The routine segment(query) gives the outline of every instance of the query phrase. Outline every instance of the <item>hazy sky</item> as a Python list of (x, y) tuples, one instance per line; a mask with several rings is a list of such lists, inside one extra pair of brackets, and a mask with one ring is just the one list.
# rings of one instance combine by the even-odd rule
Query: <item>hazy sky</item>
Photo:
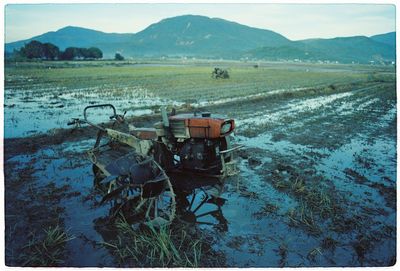
[(135, 33), (164, 18), (187, 14), (203, 15), (211, 17), (217, 17), (255, 27), (272, 30), (281, 34), (292, 40), (311, 38), (328, 38), (344, 36), (364, 35), (368, 36), (395, 31), (395, 5), (351, 4), (337, 4), (333, 5), (311, 4), (186, 4), (10, 4), (5, 6), (5, 41), (9, 42), (29, 38), (50, 31), (54, 31), (69, 25), (89, 28), (106, 32), (129, 33)]

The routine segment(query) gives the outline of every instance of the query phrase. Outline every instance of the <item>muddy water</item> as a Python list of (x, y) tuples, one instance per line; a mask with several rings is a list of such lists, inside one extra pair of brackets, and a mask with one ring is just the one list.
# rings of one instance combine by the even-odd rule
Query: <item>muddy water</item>
[[(112, 103), (120, 111), (116, 112), (123, 115), (124, 111), (130, 110), (128, 116), (135, 116), (150, 115), (154, 113), (154, 108), (158, 108), (163, 105), (173, 105), (178, 106), (183, 103), (176, 102), (166, 99), (162, 99), (151, 94), (144, 88), (138, 86), (136, 87), (119, 89), (123, 96), (117, 96), (113, 95), (113, 87), (97, 88), (71, 89), (54, 89), (51, 91), (44, 89), (36, 89), (35, 91), (23, 90), (5, 89), (5, 114), (4, 118), (5, 134), (5, 138), (12, 138), (30, 136), (40, 133), (45, 133), (57, 128), (67, 128), (67, 123), (73, 118), (83, 118), (83, 109), (88, 105)], [(107, 122), (113, 111), (93, 110), (89, 112), (88, 118), (95, 123)]]
[[(214, 250), (223, 253), (226, 266), (250, 267), (307, 266), (387, 266), (393, 264), (396, 248), (396, 111), (395, 88), (393, 84), (374, 84), (368, 87), (350, 89), (346, 92), (274, 101), (267, 98), (260, 98), (258, 107), (250, 102), (239, 110), (227, 112), (225, 108), (211, 107), (217, 113), (226, 113), (238, 119), (238, 128), (234, 140), (245, 147), (238, 155), (239, 175), (226, 180), (219, 204), (204, 204), (186, 220), (199, 222), (192, 227), (203, 234)], [(95, 221), (108, 215), (110, 205), (99, 205), (102, 196), (93, 190), (93, 179), (92, 166), (85, 156), (85, 151), (94, 143), (94, 139), (84, 139), (77, 141), (67, 141), (58, 145), (48, 145), (33, 153), (22, 153), (5, 160), (6, 181), (6, 263), (20, 266), (17, 255), (21, 247), (29, 240), (26, 232), (40, 232), (54, 217), (76, 238), (67, 243), (64, 266), (116, 266), (116, 258), (100, 244), (105, 240), (104, 232), (99, 231)], [(192, 211), (198, 207), (208, 190), (199, 189), (193, 201)], [(314, 206), (311, 195), (332, 209), (327, 215)], [(42, 198), (37, 195), (47, 192), (55, 196), (51, 200), (47, 197)], [(52, 209), (54, 205), (60, 207), (55, 214)], [(305, 185), (294, 187), (295, 183)], [(314, 195), (324, 194), (326, 198)]]
[[(297, 258), (289, 252), (285, 253), (286, 264), (291, 266), (304, 265), (335, 266), (388, 265), (394, 258), (396, 217), (395, 213), (396, 173), (396, 106), (393, 98), (389, 103), (385, 96), (380, 99), (373, 97), (377, 88), (369, 88), (336, 95), (306, 100), (296, 100), (282, 107), (282, 111), (271, 112), (278, 118), (253, 118), (242, 120), (261, 126), (259, 132), (264, 128), (261, 124), (268, 122), (272, 130), (251, 138), (238, 136), (239, 142), (254, 150), (265, 150), (251, 153), (265, 170), (251, 172), (251, 166), (247, 165), (241, 169), (242, 173), (249, 172), (250, 176), (243, 179), (253, 181), (261, 178), (269, 184), (274, 176), (265, 176), (265, 171), (269, 172), (277, 166), (272, 161), (296, 167), (296, 174), (321, 176), (321, 182), (330, 187), (329, 191), (338, 195), (337, 199), (346, 210), (342, 215), (346, 217), (356, 216), (360, 222), (341, 234), (341, 229), (331, 230), (335, 225), (322, 219), (318, 222), (326, 236), (309, 236), (302, 231), (288, 234), (287, 230), (273, 234), (263, 234), (264, 238), (279, 238), (283, 244), (286, 238), (294, 242), (288, 245), (284, 244), (285, 248), (301, 257)], [(339, 124), (351, 127), (347, 134), (335, 134), (323, 129), (327, 116)], [(281, 206), (291, 206), (287, 203), (283, 204), (272, 197), (276, 192), (270, 185), (252, 190), (262, 197), (262, 191), (267, 191), (263, 200)], [(315, 137), (313, 130), (326, 138), (315, 140), (297, 141), (299, 129), (309, 137)], [(323, 241), (327, 236), (339, 242), (333, 251), (323, 249)], [(270, 256), (262, 260), (257, 256), (249, 265), (269, 265)], [(288, 140), (277, 140), (273, 133), (285, 133)], [(283, 118), (286, 114), (290, 114), (292, 122), (281, 124)], [(289, 195), (297, 204), (302, 201), (300, 197)], [(357, 118), (357, 114), (363, 115), (362, 119)], [(353, 119), (349, 118), (349, 107)], [(249, 237), (255, 232), (249, 231)], [(305, 109), (304, 104), (310, 104)], [(369, 117), (375, 120), (370, 122)], [(249, 188), (253, 185), (244, 185)]]

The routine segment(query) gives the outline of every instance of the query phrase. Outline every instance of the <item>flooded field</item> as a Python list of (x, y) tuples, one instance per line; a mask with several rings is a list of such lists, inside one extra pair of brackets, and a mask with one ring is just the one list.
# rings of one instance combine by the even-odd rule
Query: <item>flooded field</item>
[[(396, 261), (396, 140), (397, 124), (395, 71), (392, 67), (267, 63), (258, 67), (237, 63), (221, 63), (230, 70), (231, 79), (217, 80), (211, 78), (212, 65), (185, 65), (106, 65), (102, 66), (34, 65), (5, 67), (5, 214), (6, 264), (12, 266), (189, 266), (269, 267), (298, 266), (392, 266)], [(139, 224), (122, 219), (110, 220), (111, 203), (100, 204), (102, 196), (93, 186), (94, 172), (85, 152), (94, 145), (96, 130), (86, 127), (71, 131), (66, 124), (72, 117), (81, 117), (85, 105), (112, 102), (122, 114), (125, 110), (128, 122), (147, 127), (160, 120), (159, 105), (177, 108), (178, 112), (197, 110), (226, 115), (236, 120), (237, 126), (233, 141), (244, 146), (237, 154), (239, 173), (225, 180), (222, 187), (210, 179), (198, 180), (192, 176), (171, 176), (177, 198), (176, 218), (170, 227), (151, 231)], [(109, 116), (100, 111), (91, 116), (97, 121), (106, 121)], [(210, 197), (216, 189), (219, 197)]]

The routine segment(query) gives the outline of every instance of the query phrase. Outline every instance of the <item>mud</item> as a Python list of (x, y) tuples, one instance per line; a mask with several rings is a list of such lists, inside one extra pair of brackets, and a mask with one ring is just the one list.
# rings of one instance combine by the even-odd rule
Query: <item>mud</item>
[[(394, 264), (396, 252), (396, 124), (397, 120), (395, 81), (385, 80), (381, 82), (374, 81), (299, 89), (217, 102), (190, 106), (235, 118), (238, 123), (234, 141), (245, 146), (237, 154), (239, 174), (226, 180), (218, 202), (208, 202), (196, 210), (196, 206), (200, 205), (206, 190), (180, 187), (188, 201), (194, 203), (189, 207), (184, 199), (177, 208), (187, 218), (176, 222), (195, 238), (204, 241), (204, 260), (199, 266), (261, 267), (308, 266), (389, 266)], [(76, 237), (65, 245), (62, 266), (133, 266), (139, 264), (128, 260), (122, 262), (113, 250), (104, 246), (103, 242), (116, 242), (121, 235), (98, 225), (109, 216), (110, 204), (100, 205), (101, 195), (93, 189), (92, 166), (84, 152), (94, 144), (95, 131), (89, 128), (49, 130), (39, 124), (42, 134), (26, 137), (29, 133), (22, 122), (14, 121), (23, 132), (15, 134), (18, 138), (5, 138), (5, 168), (6, 265), (21, 266), (24, 262), (20, 255), (29, 253), (23, 249), (33, 236), (40, 237), (45, 227), (58, 225)], [(149, 116), (133, 116), (127, 119), (136, 126), (149, 127), (160, 118), (153, 110)], [(6, 112), (17, 115), (22, 106), (29, 106), (29, 100), (19, 103), (19, 97), (15, 103), (7, 104)], [(51, 107), (63, 109), (55, 99)], [(11, 134), (11, 126), (6, 126), (6, 137)], [(198, 186), (209, 187), (212, 181), (206, 182)], [(189, 110), (181, 106), (180, 111)], [(119, 128), (126, 130), (126, 125)]]

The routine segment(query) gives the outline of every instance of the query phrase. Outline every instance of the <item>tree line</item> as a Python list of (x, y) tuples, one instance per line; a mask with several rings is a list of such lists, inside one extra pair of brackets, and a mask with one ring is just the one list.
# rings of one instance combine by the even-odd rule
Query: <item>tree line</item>
[(62, 51), (55, 45), (51, 43), (42, 43), (38, 41), (34, 40), (26, 44), (19, 50), (14, 50), (14, 55), (19, 58), (32, 59), (60, 60), (88, 59), (101, 59), (103, 56), (103, 52), (99, 48), (93, 47), (87, 48), (69, 47)]

